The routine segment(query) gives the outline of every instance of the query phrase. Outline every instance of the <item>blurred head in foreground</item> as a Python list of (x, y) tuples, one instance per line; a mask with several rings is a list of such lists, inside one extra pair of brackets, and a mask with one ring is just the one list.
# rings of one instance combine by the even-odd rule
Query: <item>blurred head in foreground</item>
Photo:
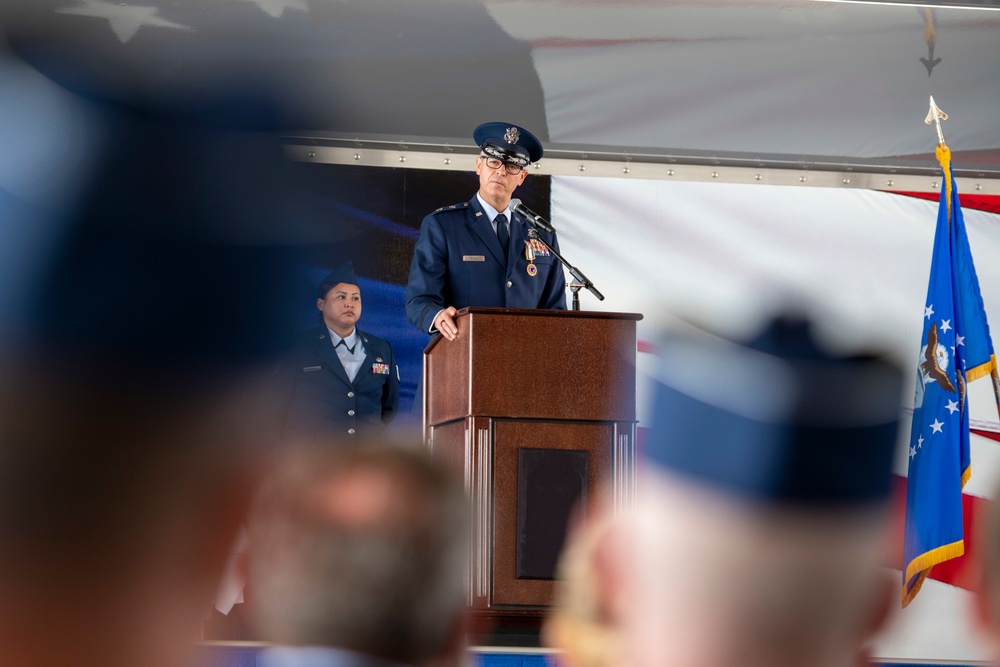
[[(46, 113), (5, 118), (4, 134), (19, 134), (27, 141), (56, 133), (65, 140), (65, 158), (18, 172), (15, 161), (32, 161), (30, 150), (0, 155), (0, 243), (5, 277), (0, 292), (0, 664), (122, 667), (182, 665), (212, 601), (233, 538), (251, 499), (259, 467), (258, 455), (277, 431), (269, 375), (290, 334), (280, 311), (294, 296), (286, 252), (271, 243), (267, 230), (282, 224), (280, 146), (258, 134), (225, 130), (222, 114), (209, 121), (77, 99), (18, 64), (12, 82), (26, 94), (44, 93)], [(70, 150), (78, 138), (87, 150)]]
[(606, 574), (619, 564), (607, 561), (616, 557), (614, 532), (621, 529), (603, 504), (598, 503), (588, 509), (586, 518), (570, 528), (558, 565), (556, 597), (552, 611), (544, 622), (542, 639), (545, 645), (562, 651), (555, 660), (567, 667), (625, 667), (629, 664), (621, 632), (619, 612), (624, 601), (617, 599), (624, 592), (611, 588)]
[(653, 425), (646, 443), (635, 510), (607, 532), (599, 565), (599, 590), (607, 590), (604, 615), (628, 648), (627, 663), (635, 667), (741, 665), (774, 667), (784, 665), (840, 666), (858, 664), (866, 641), (884, 620), (892, 600), (892, 583), (882, 569), (889, 549), (888, 503), (902, 379), (898, 369), (872, 357), (834, 357), (817, 347), (804, 323), (779, 319), (747, 347), (718, 340), (670, 340), (662, 346)]
[(336, 664), (367, 662), (377, 658), (401, 664), (455, 664), (461, 653), (468, 537), (467, 504), (463, 489), (451, 473), (433, 464), (423, 453), (395, 448), (360, 447), (343, 450), (289, 450), (288, 458), (267, 483), (251, 515), (248, 578), (260, 639), (284, 645), (267, 652), (265, 665), (301, 664), (310, 655), (323, 656), (335, 648), (355, 654), (353, 659), (342, 653)]
[(988, 510), (980, 517), (976, 533), (979, 547), (975, 564), (978, 571), (978, 587), (975, 593), (975, 617), (978, 621), (980, 634), (989, 646), (992, 658), (996, 661), (1000, 661), (1000, 506), (1000, 485), (994, 491)]

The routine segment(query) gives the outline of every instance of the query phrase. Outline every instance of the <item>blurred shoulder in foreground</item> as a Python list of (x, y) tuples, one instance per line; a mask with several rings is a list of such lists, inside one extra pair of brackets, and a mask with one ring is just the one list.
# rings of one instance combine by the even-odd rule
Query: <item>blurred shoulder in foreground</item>
[(291, 229), (305, 220), (295, 203), (279, 143), (247, 116), (270, 114), (265, 99), (222, 87), (195, 108), (120, 103), (72, 94), (13, 57), (0, 54), (0, 70), (23, 106), (9, 105), (0, 116), (0, 133), (11, 140), (0, 161), (0, 348), (0, 664), (171, 667), (183, 664), (214, 596), (220, 574), (259, 477), (262, 455), (280, 428), (271, 373), (292, 334), (285, 310), (294, 297)]

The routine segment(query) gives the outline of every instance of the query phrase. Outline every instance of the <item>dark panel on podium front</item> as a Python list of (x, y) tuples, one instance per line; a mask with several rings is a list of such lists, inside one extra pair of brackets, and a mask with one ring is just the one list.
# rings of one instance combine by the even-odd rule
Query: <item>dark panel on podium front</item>
[(557, 561), (563, 545), (570, 515), (579, 501), (586, 501), (589, 455), (588, 451), (532, 448), (520, 448), (518, 452), (517, 535), (516, 575), (518, 579), (555, 579)]

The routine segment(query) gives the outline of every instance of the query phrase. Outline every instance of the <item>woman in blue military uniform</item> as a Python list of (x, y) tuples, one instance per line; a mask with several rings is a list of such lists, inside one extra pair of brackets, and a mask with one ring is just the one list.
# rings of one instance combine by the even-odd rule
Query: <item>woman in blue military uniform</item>
[(330, 273), (319, 285), (316, 305), (322, 316), (322, 325), (301, 338), (286, 365), (293, 384), (284, 440), (293, 444), (324, 440), (348, 442), (380, 440), (385, 426), (395, 417), (399, 396), (399, 376), (392, 349), (388, 341), (357, 329), (356, 324), (362, 312), (360, 287), (350, 262)]
[(513, 191), (526, 179), (528, 166), (541, 158), (543, 150), (539, 141), (525, 129), (511, 124), (494, 122), (479, 125), (473, 136), (482, 153), (476, 159), (476, 171), (480, 180), (480, 190), (470, 201), (441, 208), (427, 216), (423, 221), (412, 261), (407, 290), (406, 314), (410, 322), (426, 333), (439, 332), (451, 341), (457, 333), (454, 317), (458, 309), (470, 306), (555, 309), (566, 309), (565, 278), (561, 264), (546, 246), (559, 250), (555, 235), (539, 232), (543, 244), (529, 238), (527, 221), (509, 209)]

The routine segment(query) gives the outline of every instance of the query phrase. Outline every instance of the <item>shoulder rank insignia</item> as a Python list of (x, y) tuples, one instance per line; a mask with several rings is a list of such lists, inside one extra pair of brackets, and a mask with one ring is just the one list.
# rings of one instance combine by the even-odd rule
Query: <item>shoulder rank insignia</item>
[(437, 213), (454, 210), (458, 210), (468, 208), (469, 204), (467, 202), (457, 204), (444, 206), (434, 211), (435, 215)]
[(372, 368), (372, 374), (389, 375), (390, 371), (389, 365), (384, 363), (373, 363)]

